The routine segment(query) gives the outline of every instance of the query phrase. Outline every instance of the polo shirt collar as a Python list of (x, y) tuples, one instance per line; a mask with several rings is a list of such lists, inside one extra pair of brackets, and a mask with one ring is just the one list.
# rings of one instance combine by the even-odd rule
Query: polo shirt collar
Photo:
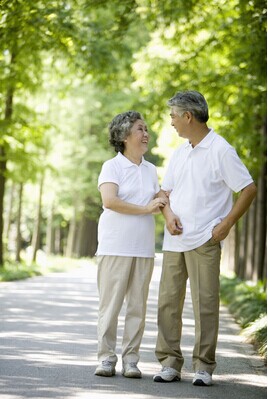
[[(201, 142), (197, 144), (194, 148), (209, 148), (214, 139), (216, 135), (216, 134), (212, 128), (211, 127), (209, 133), (205, 136)], [(187, 140), (186, 147), (191, 146), (191, 143), (188, 141)]]
[[(117, 157), (119, 161), (123, 168), (127, 168), (135, 166), (138, 166), (132, 162), (127, 158), (120, 152), (119, 151)], [(145, 157), (142, 157), (142, 161), (140, 165), (139, 166), (142, 165), (147, 166), (146, 161), (144, 158)]]

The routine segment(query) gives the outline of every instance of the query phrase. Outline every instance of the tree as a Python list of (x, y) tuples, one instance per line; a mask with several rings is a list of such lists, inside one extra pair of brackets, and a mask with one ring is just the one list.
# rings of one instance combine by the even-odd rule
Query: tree
[[(107, 81), (112, 80), (116, 77), (118, 83), (123, 84), (123, 80), (129, 80), (132, 50), (135, 46), (139, 46), (142, 35), (141, 30), (135, 28), (136, 41), (129, 42), (129, 37), (125, 38), (125, 33), (134, 26), (133, 19), (137, 15), (128, 13), (136, 3), (129, 0), (123, 3), (113, 0), (109, 8), (102, 2), (51, 0), (46, 1), (42, 0), (24, 2), (20, 0), (14, 0), (3, 3), (0, 12), (0, 40), (0, 71), (3, 77), (2, 86), (5, 93), (5, 99), (1, 98), (2, 117), (0, 122), (3, 133), (0, 143), (0, 234), (2, 238), (3, 222), (3, 202), (10, 145), (10, 140), (14, 135), (15, 123), (14, 116), (17, 105), (21, 95), (28, 95), (37, 90), (42, 78), (42, 68), (47, 58), (52, 59), (54, 69), (58, 67), (58, 59), (65, 59), (69, 68), (77, 75), (92, 78), (108, 87)], [(0, 265), (3, 265), (3, 254), (2, 239), (0, 239)], [(21, 137), (17, 137), (18, 143)]]
[[(70, 47), (65, 39), (70, 35), (72, 26), (69, 21), (69, 13), (64, 2), (57, 2), (55, 7), (55, 2), (51, 1), (47, 2), (45, 7), (43, 1), (33, 2), (24, 2), (17, 0), (3, 3), (0, 12), (1, 25), (0, 28), (0, 45), (1, 55), (0, 72), (3, 77), (2, 82), (2, 86), (5, 93), (5, 97), (1, 99), (2, 117), (0, 124), (1, 128), (4, 133), (0, 142), (0, 152), (1, 156), (0, 167), (0, 265), (3, 266), (3, 246), (2, 242), (3, 224), (3, 202), (5, 187), (7, 168), (7, 160), (9, 159), (10, 141), (14, 136), (14, 130), (19, 133), (20, 129), (16, 129), (16, 123), (13, 116), (15, 112), (14, 108), (20, 106), (14, 102), (16, 95), (21, 92), (30, 92), (35, 90), (38, 86), (41, 67), (41, 52), (49, 48), (55, 48), (59, 51), (63, 48), (68, 52)], [(53, 20), (55, 16), (58, 16), (58, 23), (54, 25)], [(20, 137), (16, 138), (20, 143)]]
[[(266, 252), (266, 143), (266, 4), (263, 0), (246, 1), (233, 0), (228, 2), (215, 0), (210, 2), (201, 1), (179, 2), (175, 5), (169, 0), (164, 3), (157, 0), (144, 0), (139, 2), (142, 6), (142, 10), (150, 17), (145, 19), (148, 27), (152, 32), (152, 38), (146, 49), (142, 49), (134, 67), (134, 72), (137, 80), (136, 84), (141, 90), (143, 102), (151, 112), (153, 118), (157, 121), (166, 107), (166, 100), (180, 90), (195, 89), (202, 92), (208, 100), (212, 125), (216, 128), (216, 131), (225, 137), (234, 145), (258, 184), (258, 197), (251, 211), (257, 216), (252, 219), (246, 216), (237, 225), (235, 252), (241, 254), (235, 257), (234, 268), (238, 269), (240, 277), (254, 276), (261, 279), (265, 276)], [(257, 231), (254, 249), (249, 242), (253, 240), (252, 231)], [(254, 224), (253, 230), (248, 228), (248, 223)]]
[[(152, 136), (151, 149), (157, 145), (157, 137), (165, 125), (167, 112), (166, 102), (177, 90), (191, 88), (202, 91), (208, 100), (213, 127), (233, 144), (259, 184), (259, 191), (254, 210), (245, 223), (254, 225), (257, 233), (254, 248), (241, 232), (250, 232), (249, 227), (241, 229), (242, 220), (237, 226), (236, 252), (242, 247), (247, 249), (242, 261), (250, 274), (255, 275), (250, 269), (248, 258), (258, 267), (258, 275), (262, 275), (265, 255), (265, 230), (261, 223), (265, 216), (265, 197), (266, 177), (265, 168), (266, 146), (265, 126), (266, 114), (266, 5), (263, 0), (213, 0), (167, 1), (153, 0), (68, 0), (28, 1), (15, 0), (4, 3), (0, 13), (1, 22), (0, 31), (0, 69), (5, 96), (0, 98), (2, 136), (0, 140), (0, 216), (6, 178), (12, 178), (10, 170), (19, 171), (21, 165), (14, 160), (23, 148), (26, 152), (24, 164), (26, 170), (36, 161), (36, 154), (52, 142), (41, 169), (46, 173), (42, 214), (50, 226), (48, 237), (55, 236), (55, 251), (62, 251), (66, 245), (68, 229), (71, 225), (68, 252), (78, 255), (85, 252), (86, 245), (80, 239), (85, 231), (92, 231), (92, 249), (101, 206), (97, 185), (97, 178), (102, 162), (113, 155), (107, 140), (107, 126), (114, 115), (128, 109), (138, 109), (144, 116)], [(33, 225), (32, 200), (28, 196), (29, 175), (22, 178), (28, 203), (22, 212), (22, 217)], [(145, 156), (159, 165), (165, 154), (159, 149)], [(0, 247), (0, 265), (2, 257)]]

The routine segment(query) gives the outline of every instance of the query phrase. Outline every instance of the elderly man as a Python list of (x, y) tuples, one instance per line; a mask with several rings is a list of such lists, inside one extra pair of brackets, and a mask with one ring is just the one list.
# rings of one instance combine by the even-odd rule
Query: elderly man
[[(185, 143), (176, 149), (170, 161), (162, 186), (163, 195), (169, 193), (169, 203), (162, 210), (166, 220), (163, 248), (163, 266), (159, 292), (158, 317), (158, 335), (156, 347), (156, 355), (163, 369), (153, 377), (155, 382), (166, 382), (179, 381), (184, 360), (181, 350), (182, 315), (186, 289), (186, 282), (189, 277), (195, 322), (195, 342), (192, 359), (194, 373), (193, 384), (199, 386), (208, 386), (212, 384), (212, 375), (216, 365), (215, 355), (218, 335), (219, 313), (219, 282), (221, 247), (231, 228), (247, 210), (256, 194), (256, 187), (248, 171), (239, 158), (234, 148), (224, 139), (206, 125), (209, 117), (207, 104), (203, 95), (195, 91), (178, 92), (168, 103), (171, 108), (171, 123), (181, 137), (187, 139)], [(233, 192), (242, 192), (233, 206)]]

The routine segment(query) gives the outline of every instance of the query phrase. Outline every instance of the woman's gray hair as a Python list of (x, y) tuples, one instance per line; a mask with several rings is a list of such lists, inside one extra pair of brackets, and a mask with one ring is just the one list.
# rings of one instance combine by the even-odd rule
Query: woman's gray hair
[(184, 91), (176, 93), (167, 103), (170, 106), (174, 106), (180, 109), (178, 110), (183, 113), (187, 111), (191, 112), (192, 114), (199, 122), (204, 123), (208, 121), (209, 117), (208, 106), (206, 101), (203, 95), (196, 91)]
[(143, 120), (142, 116), (139, 112), (133, 111), (128, 111), (117, 115), (114, 117), (109, 126), (109, 132), (110, 136), (109, 141), (112, 146), (114, 146), (116, 152), (120, 152), (123, 153), (125, 147), (124, 142), (125, 138), (130, 135), (130, 131), (134, 124), (138, 120)]

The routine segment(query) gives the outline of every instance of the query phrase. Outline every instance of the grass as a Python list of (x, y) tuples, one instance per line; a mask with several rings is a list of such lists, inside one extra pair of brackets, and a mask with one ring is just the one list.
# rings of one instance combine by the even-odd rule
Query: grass
[(237, 322), (242, 327), (242, 334), (247, 340), (255, 346), (259, 354), (267, 361), (267, 295), (265, 286), (263, 282), (254, 283), (243, 281), (236, 277), (231, 278), (225, 276), (221, 276), (221, 299), (224, 304), (226, 304)]
[[(10, 259), (5, 261), (4, 267), (0, 271), (0, 282), (7, 281), (11, 281), (20, 280), (36, 276), (44, 275), (53, 272), (65, 272), (72, 269), (80, 267), (85, 263), (85, 259), (80, 259), (68, 258), (60, 256), (47, 256), (41, 252), (37, 258), (36, 263), (31, 263), (25, 258), (18, 262)], [(93, 262), (95, 260), (90, 260)]]
[(17, 262), (11, 260), (9, 260), (5, 262), (4, 267), (0, 269), (0, 281), (11, 281), (20, 280), (35, 276), (40, 275), (42, 274), (38, 265), (35, 264), (29, 265), (24, 262), (25, 261)]

